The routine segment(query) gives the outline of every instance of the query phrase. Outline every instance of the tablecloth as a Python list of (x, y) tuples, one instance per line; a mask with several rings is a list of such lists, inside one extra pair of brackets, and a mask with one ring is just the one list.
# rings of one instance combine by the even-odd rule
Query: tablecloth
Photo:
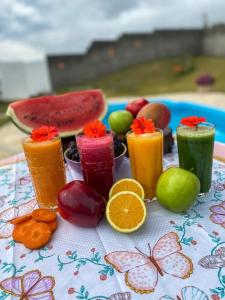
[[(90, 300), (97, 299), (131, 300), (146, 299), (205, 300), (210, 299), (217, 300), (225, 298), (225, 164), (215, 160), (213, 166), (213, 178), (211, 191), (206, 197), (198, 198), (195, 204), (184, 214), (175, 214), (161, 207), (156, 201), (148, 204), (148, 217), (146, 222), (140, 230), (131, 234), (124, 234), (114, 231), (104, 219), (96, 229), (89, 229), (79, 228), (65, 221), (58, 216), (59, 226), (52, 239), (46, 246), (41, 249), (32, 251), (13, 241), (11, 234), (13, 226), (8, 221), (14, 217), (21, 215), (34, 209), (36, 202), (27, 165), (22, 154), (1, 163), (0, 172), (0, 299), (27, 299), (32, 300), (63, 299), (67, 300), (82, 299)], [(129, 160), (125, 159), (118, 173), (118, 178), (130, 176)], [(165, 167), (177, 164), (177, 152), (165, 156), (164, 163)], [(80, 176), (67, 170), (68, 181)]]

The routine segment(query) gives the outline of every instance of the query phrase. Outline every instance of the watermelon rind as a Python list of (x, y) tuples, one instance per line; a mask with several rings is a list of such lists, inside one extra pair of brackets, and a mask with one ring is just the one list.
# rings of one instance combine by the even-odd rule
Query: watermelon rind
[[(9, 105), (7, 109), (6, 114), (10, 119), (15, 126), (23, 132), (27, 134), (30, 134), (32, 131), (34, 129), (25, 125), (21, 122), (20, 121), (16, 115), (13, 108)], [(59, 131), (59, 135), (62, 137), (67, 137), (76, 135), (82, 132), (82, 128), (81, 128), (77, 130), (63, 131)], [(107, 112), (108, 106), (107, 108), (107, 104), (105, 104), (105, 108), (101, 115), (100, 115), (98, 119), (100, 120), (104, 119), (105, 116)], [(106, 102), (105, 99), (104, 101)]]
[(19, 121), (15, 114), (13, 109), (9, 105), (7, 109), (6, 114), (6, 115), (11, 118), (10, 119), (16, 127), (22, 131), (27, 134), (30, 134), (32, 130), (32, 128), (25, 126), (23, 123), (19, 122)]

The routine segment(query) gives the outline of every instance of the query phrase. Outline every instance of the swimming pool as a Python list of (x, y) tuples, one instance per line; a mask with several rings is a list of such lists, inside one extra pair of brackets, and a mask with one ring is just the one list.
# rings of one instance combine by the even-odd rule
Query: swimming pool
[[(171, 121), (169, 126), (173, 128), (173, 132), (175, 132), (176, 128), (180, 122), (181, 118), (193, 115), (202, 116), (206, 118), (208, 122), (215, 124), (216, 128), (216, 133), (215, 140), (220, 142), (225, 143), (225, 110), (194, 103), (188, 102), (177, 102), (165, 99), (157, 101), (164, 104), (170, 109), (171, 113)], [(108, 107), (108, 111), (103, 121), (107, 126), (109, 122), (107, 122), (109, 114), (114, 111), (120, 109), (125, 109), (127, 102), (109, 102)], [(153, 102), (158, 102), (156, 101), (150, 101)]]

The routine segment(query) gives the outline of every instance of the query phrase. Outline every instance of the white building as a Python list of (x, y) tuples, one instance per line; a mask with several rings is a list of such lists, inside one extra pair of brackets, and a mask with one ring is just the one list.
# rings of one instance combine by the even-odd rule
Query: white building
[(50, 93), (51, 91), (51, 86), (47, 62), (43, 53), (31, 48), (19, 49), (12, 45), (1, 45), (0, 50), (0, 101), (10, 101), (20, 99), (28, 98), (39, 94)]

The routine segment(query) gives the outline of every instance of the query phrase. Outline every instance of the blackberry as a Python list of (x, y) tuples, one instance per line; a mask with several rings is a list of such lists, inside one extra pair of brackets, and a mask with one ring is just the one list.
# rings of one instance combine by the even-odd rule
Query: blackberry
[(75, 161), (79, 162), (80, 160), (79, 154), (76, 143), (75, 141), (71, 141), (69, 144), (69, 149), (67, 155), (69, 159)]
[(121, 155), (124, 150), (124, 148), (121, 141), (119, 139), (117, 135), (114, 135), (114, 153), (116, 158), (117, 156)]
[(75, 136), (72, 136), (68, 137), (63, 137), (61, 138), (63, 151), (64, 153), (69, 147), (70, 149), (70, 145), (71, 141), (73, 143), (75, 140)]

